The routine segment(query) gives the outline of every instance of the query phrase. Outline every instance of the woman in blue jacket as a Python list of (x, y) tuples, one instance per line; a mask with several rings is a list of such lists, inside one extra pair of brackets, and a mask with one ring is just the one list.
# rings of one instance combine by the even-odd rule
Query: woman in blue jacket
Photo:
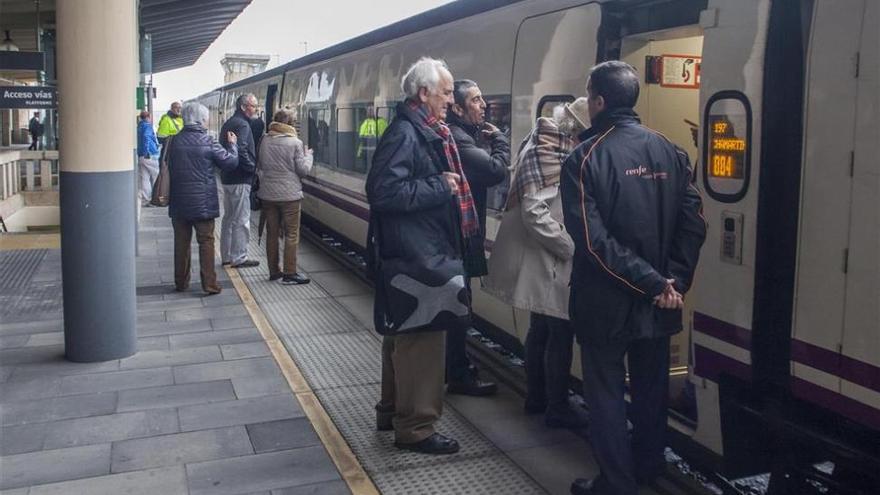
[(184, 128), (166, 143), (170, 181), (169, 215), (172, 221), (174, 232), (175, 289), (183, 292), (189, 287), (191, 258), (190, 247), (194, 228), (199, 246), (200, 271), (202, 288), (209, 295), (221, 293), (221, 288), (217, 282), (214, 264), (214, 219), (219, 216), (219, 206), (214, 166), (226, 172), (234, 170), (238, 165), (237, 137), (228, 132), (226, 149), (208, 135), (205, 125), (210, 114), (206, 106), (196, 103), (188, 103), (183, 110)]

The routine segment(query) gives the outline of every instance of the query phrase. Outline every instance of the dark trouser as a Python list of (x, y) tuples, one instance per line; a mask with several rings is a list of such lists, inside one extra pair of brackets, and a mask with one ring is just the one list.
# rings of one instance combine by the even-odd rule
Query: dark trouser
[(299, 240), (301, 205), (301, 200), (295, 201), (263, 201), (263, 210), (266, 217), (267, 238), (266, 247), (269, 275), (273, 276), (279, 273), (279, 235), (283, 228), (284, 240), (283, 267), (280, 273), (287, 275), (294, 275), (297, 271), (297, 251)]
[[(638, 493), (636, 477), (649, 479), (660, 473), (664, 465), (663, 451), (667, 417), (669, 350), (669, 337), (654, 339), (641, 339), (626, 343), (614, 343), (602, 345), (582, 344), (582, 357), (585, 398), (590, 411), (590, 435), (592, 448), (601, 470), (602, 480), (600, 488), (617, 495), (634, 495)], [(627, 356), (631, 394), (630, 418), (634, 427), (631, 444), (627, 430), (627, 410), (624, 398), (626, 371), (623, 355)]]
[(207, 292), (220, 292), (220, 287), (217, 282), (214, 264), (214, 220), (192, 221), (172, 217), (172, 222), (174, 234), (174, 255), (175, 283), (176, 289), (182, 291), (188, 288), (190, 280), (191, 254), (191, 245), (193, 228), (196, 232), (196, 237), (199, 247), (200, 272), (202, 289)]
[(381, 399), (377, 409), (381, 411), (394, 411), (393, 423), (395, 432), (395, 440), (400, 443), (414, 443), (429, 437), (435, 432), (434, 425), (442, 413), (444, 346), (444, 336), (442, 331), (429, 331), (392, 337), (384, 336), (382, 350), (382, 372)]
[(531, 312), (530, 325), (525, 342), (528, 401), (535, 404), (547, 403), (548, 410), (562, 410), (568, 405), (568, 386), (573, 354), (573, 330), (567, 320)]
[(38, 149), (39, 141), (40, 137), (38, 135), (31, 133), (32, 142), (31, 143), (28, 149), (31, 150), (36, 150)]
[[(461, 328), (457, 328), (446, 332), (446, 382), (459, 382), (466, 381), (472, 371), (472, 366), (466, 352), (466, 347), (467, 329)], [(471, 298), (470, 278), (466, 278), (466, 287), (468, 291), (468, 297)]]

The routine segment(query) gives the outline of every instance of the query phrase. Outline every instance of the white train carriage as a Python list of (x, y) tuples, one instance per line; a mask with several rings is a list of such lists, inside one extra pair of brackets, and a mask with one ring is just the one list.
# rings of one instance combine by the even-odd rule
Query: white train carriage
[[(359, 145), (358, 128), (371, 113), (390, 122), (400, 97), (399, 80), (410, 64), (425, 55), (446, 59), (455, 77), (477, 80), (490, 105), (488, 119), (510, 133), (514, 145), (524, 137), (537, 117), (584, 93), (588, 68), (601, 60), (622, 59), (636, 67), (644, 77), (637, 110), (645, 122), (687, 150), (695, 166), (710, 229), (695, 283), (687, 298), (687, 328), (673, 342), (670, 426), (725, 461), (727, 471), (748, 470), (787, 449), (800, 453), (786, 458), (808, 464), (824, 457), (851, 462), (861, 481), (876, 476), (880, 449), (880, 167), (874, 154), (879, 140), (880, 5), (874, 0), (727, 0), (461, 1), (413, 17), (205, 95), (217, 125), (231, 114), (236, 96), (250, 91), (266, 104), (265, 116), (281, 106), (297, 110), (301, 137), (314, 151), (317, 167), (304, 181), (306, 220), (363, 247), (369, 215), (363, 185), (370, 157)], [(513, 341), (524, 339), (529, 316), (475, 289), (474, 309), (483, 324)], [(490, 193), (487, 246), (490, 252), (506, 193), (506, 183)]]

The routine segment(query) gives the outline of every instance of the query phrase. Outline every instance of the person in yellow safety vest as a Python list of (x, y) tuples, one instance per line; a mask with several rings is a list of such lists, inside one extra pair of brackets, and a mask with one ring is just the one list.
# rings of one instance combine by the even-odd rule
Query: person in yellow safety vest
[(379, 139), (385, 131), (388, 125), (386, 120), (380, 117), (377, 119), (374, 108), (368, 108), (368, 116), (362, 123), (359, 128), (358, 134), (359, 140), (357, 156), (359, 159), (364, 157), (365, 153), (368, 160), (372, 158), (372, 154), (375, 150)]
[(164, 144), (168, 137), (175, 135), (183, 128), (183, 120), (181, 115), (182, 105), (180, 101), (176, 101), (171, 104), (170, 110), (165, 114), (161, 118), (158, 125), (157, 136), (160, 144)]

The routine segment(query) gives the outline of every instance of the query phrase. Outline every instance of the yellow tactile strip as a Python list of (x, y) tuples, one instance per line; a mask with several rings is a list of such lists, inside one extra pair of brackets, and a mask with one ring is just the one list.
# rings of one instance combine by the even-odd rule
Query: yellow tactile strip
[(290, 355), (239, 273), (237, 269), (227, 267), (226, 271), (253, 321), (269, 348), (273, 357), (278, 364), (284, 376), (345, 482), (355, 495), (378, 495), (379, 491), (367, 474), (304, 378), (299, 368)]

